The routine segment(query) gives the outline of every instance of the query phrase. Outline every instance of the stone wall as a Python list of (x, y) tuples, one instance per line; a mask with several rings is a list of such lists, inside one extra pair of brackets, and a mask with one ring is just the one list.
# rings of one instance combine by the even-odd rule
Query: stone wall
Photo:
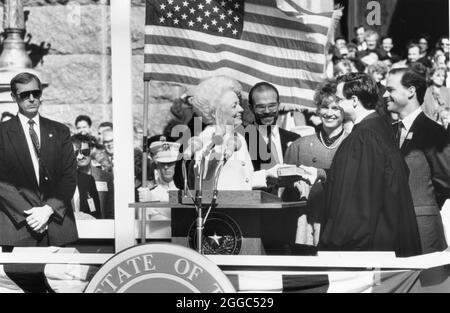
[[(91, 116), (95, 126), (102, 121), (112, 121), (111, 62), (110, 1), (102, 0), (24, 0), (24, 8), (26, 16), (26, 33), (27, 51), (29, 52), (36, 69), (50, 76), (50, 85), (45, 89), (42, 110), (43, 114), (61, 122), (74, 122), (76, 115), (87, 114)], [(131, 35), (132, 39), (133, 111), (136, 124), (142, 125), (143, 97), (143, 81), (145, 0), (132, 0)], [(152, 85), (150, 91), (150, 117), (149, 126), (151, 134), (159, 133), (171, 116), (169, 111), (172, 99), (179, 96), (183, 92), (182, 88), (163, 85)], [(0, 112), (7, 109), (16, 111), (15, 106), (10, 104), (0, 106)], [(0, 11), (0, 21), (4, 16)]]

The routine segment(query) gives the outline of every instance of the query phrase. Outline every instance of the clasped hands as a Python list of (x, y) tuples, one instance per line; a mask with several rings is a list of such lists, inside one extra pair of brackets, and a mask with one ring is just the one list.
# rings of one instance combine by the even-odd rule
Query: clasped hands
[(35, 232), (39, 234), (43, 233), (47, 228), (48, 224), (48, 221), (53, 213), (53, 209), (49, 206), (45, 205), (41, 207), (34, 207), (29, 210), (24, 211), (24, 213), (28, 215), (26, 219), (26, 221), (30, 228)]

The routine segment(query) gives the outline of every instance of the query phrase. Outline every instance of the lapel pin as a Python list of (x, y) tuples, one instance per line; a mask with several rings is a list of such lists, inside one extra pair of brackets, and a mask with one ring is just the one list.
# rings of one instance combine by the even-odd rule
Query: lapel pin
[(410, 134), (409, 132), (406, 139), (408, 140), (412, 140), (413, 136), (413, 133), (410, 132)]
[(49, 137), (52, 138), (53, 136), (53, 134), (49, 134)]

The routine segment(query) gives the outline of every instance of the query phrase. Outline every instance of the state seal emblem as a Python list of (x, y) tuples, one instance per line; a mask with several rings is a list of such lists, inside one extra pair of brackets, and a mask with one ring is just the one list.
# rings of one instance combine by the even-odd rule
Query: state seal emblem
[[(203, 247), (203, 253), (208, 254), (235, 255), (240, 253), (242, 245), (242, 232), (237, 222), (227, 214), (215, 212), (210, 214), (204, 226), (202, 243)], [(188, 236), (189, 245), (192, 249), (197, 250), (197, 243), (196, 220), (191, 225)]]
[(226, 293), (235, 292), (235, 289), (223, 272), (210, 260), (191, 249), (173, 244), (146, 244), (132, 247), (117, 254), (105, 263), (95, 275), (86, 288), (85, 293)]

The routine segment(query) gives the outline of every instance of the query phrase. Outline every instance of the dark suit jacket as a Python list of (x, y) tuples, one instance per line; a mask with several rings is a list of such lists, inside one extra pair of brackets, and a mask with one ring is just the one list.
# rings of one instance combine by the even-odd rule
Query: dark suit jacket
[(444, 234), (441, 217), (439, 211), (447, 198), (450, 198), (450, 148), (449, 139), (444, 128), (430, 119), (422, 112), (412, 124), (409, 134), (412, 138), (405, 140), (401, 148), (401, 151), (410, 170), (409, 183), (417, 218), (422, 245), (423, 252), (426, 253), (443, 250), (447, 247)]
[[(257, 131), (257, 142), (252, 142), (252, 138), (246, 132), (245, 138), (248, 150), (251, 154), (253, 166), (255, 171), (261, 170), (261, 165), (270, 163), (270, 157), (269, 159), (261, 155), (261, 151), (268, 151), (267, 144), (263, 138), (259, 131)], [(287, 150), (289, 144), (300, 138), (300, 135), (286, 130), (279, 127), (279, 131), (282, 151), (283, 157), (284, 157)], [(264, 145), (263, 148), (259, 146)]]
[[(102, 218), (102, 213), (100, 208), (100, 204), (99, 195), (96, 186), (94, 178), (90, 175), (77, 171), (77, 183), (79, 195), (80, 207), (80, 211), (87, 214), (91, 215), (97, 219)], [(92, 211), (89, 205), (88, 200), (90, 197), (93, 201), (94, 205), (93, 209), (96, 209)]]
[[(95, 167), (91, 167), (91, 174), (95, 181), (97, 188), (99, 198), (100, 202), (100, 206), (102, 214), (102, 218), (109, 219), (114, 219), (114, 181), (113, 174), (107, 172)], [(107, 190), (99, 190), (98, 186), (99, 182), (101, 184), (106, 184)]]
[[(70, 203), (75, 189), (76, 181), (75, 175), (76, 167), (76, 162), (68, 128), (64, 125), (40, 116), (41, 148), (41, 159), (47, 169), (47, 180), (43, 179), (38, 186), (24, 132), (17, 115), (15, 118), (0, 124), (0, 183), (0, 225), (0, 245), (19, 246), (34, 246), (42, 239), (27, 228), (24, 211), (37, 206), (49, 205), (54, 212), (49, 221), (47, 234), (48, 238), (48, 244), (58, 246), (67, 244), (78, 239), (74, 215)], [(25, 201), (28, 205), (24, 206)]]
[[(286, 231), (283, 235), (279, 233), (279, 229), (285, 229), (287, 224), (287, 220), (292, 217), (284, 211), (282, 213), (276, 212), (265, 214), (262, 215), (261, 225), (261, 237), (267, 254), (272, 255), (282, 255), (291, 254), (287, 238), (289, 232)], [(270, 164), (271, 162), (270, 157), (262, 155), (265, 151), (266, 155), (268, 150), (267, 144), (261, 134), (257, 130), (257, 139), (256, 143), (246, 132), (245, 137), (248, 150), (251, 155), (254, 171), (260, 171), (262, 164)], [(278, 127), (280, 136), (281, 146), (283, 157), (285, 156), (288, 146), (293, 142), (300, 138), (300, 135)], [(276, 181), (267, 180), (267, 188), (261, 189), (264, 191), (278, 196), (278, 186)]]

